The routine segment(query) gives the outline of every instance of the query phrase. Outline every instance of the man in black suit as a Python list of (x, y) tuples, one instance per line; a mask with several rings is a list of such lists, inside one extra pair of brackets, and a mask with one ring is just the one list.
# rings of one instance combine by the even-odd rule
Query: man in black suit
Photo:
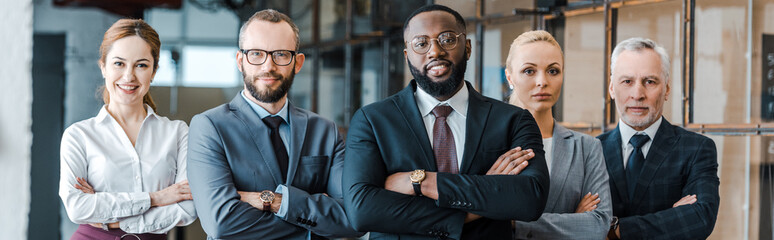
[(463, 79), (466, 63), (470, 55), (470, 41), (465, 38), (465, 22), (457, 12), (444, 6), (431, 5), (419, 9), (411, 15), (404, 26), (405, 56), (414, 79), (404, 90), (382, 101), (363, 107), (354, 114), (348, 133), (343, 180), (347, 213), (357, 231), (371, 231), (371, 238), (388, 239), (510, 239), (512, 233), (511, 220), (534, 221), (542, 214), (548, 194), (549, 180), (539, 128), (529, 112), (494, 99), (484, 97)]
[(711, 139), (670, 124), (662, 115), (663, 104), (668, 98), (670, 89), (669, 78), (669, 59), (665, 50), (650, 39), (632, 38), (618, 44), (612, 54), (611, 67), (610, 95), (614, 100), (620, 120), (616, 129), (600, 135), (609, 174), (614, 216), (608, 238), (614, 239), (706, 239), (711, 233), (715, 224), (719, 203), (716, 147)]

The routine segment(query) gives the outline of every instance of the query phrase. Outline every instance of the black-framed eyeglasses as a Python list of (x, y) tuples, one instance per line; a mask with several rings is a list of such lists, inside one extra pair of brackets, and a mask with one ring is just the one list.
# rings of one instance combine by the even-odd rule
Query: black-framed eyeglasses
[(260, 49), (239, 49), (245, 56), (247, 62), (253, 65), (260, 65), (266, 62), (267, 56), (271, 55), (272, 60), (276, 65), (281, 66), (286, 66), (290, 64), (294, 58), (297, 53), (296, 51), (286, 50), (280, 50), (268, 51)]
[(455, 48), (459, 42), (458, 37), (466, 33), (456, 34), (452, 32), (445, 32), (440, 34), (437, 38), (430, 38), (427, 36), (417, 36), (412, 39), (410, 43), (408, 41), (407, 43), (414, 52), (418, 54), (423, 54), (427, 53), (430, 49), (433, 41), (437, 41), (440, 47), (446, 50), (451, 50)]

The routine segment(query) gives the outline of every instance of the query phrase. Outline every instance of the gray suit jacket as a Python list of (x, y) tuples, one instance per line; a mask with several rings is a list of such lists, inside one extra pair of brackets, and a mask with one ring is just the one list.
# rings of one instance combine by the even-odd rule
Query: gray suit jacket
[[(269, 129), (241, 96), (237, 95), (232, 101), (194, 116), (190, 124), (188, 156), (188, 177), (195, 205), (203, 228), (208, 233), (208, 239), (305, 239), (312, 233), (327, 237), (357, 236), (361, 234), (353, 230), (342, 205), (342, 188), (341, 180), (344, 156), (344, 143), (334, 123), (308, 111), (289, 105), (290, 139), (290, 150), (287, 183), (283, 181), (269, 137)], [(286, 217), (281, 218), (270, 212), (264, 212), (241, 200), (237, 191), (259, 192), (263, 190), (274, 191), (279, 184), (285, 184), (289, 193), (283, 196), (289, 201)]]
[[(612, 212), (612, 205), (609, 188), (607, 171), (600, 141), (594, 137), (567, 129), (556, 123), (553, 132), (553, 144), (549, 194), (544, 212), (538, 220), (533, 222), (527, 222), (515, 221), (515, 238), (522, 239), (604, 239), (609, 229)], [(595, 210), (583, 213), (574, 213), (584, 195), (589, 192), (599, 194), (600, 202)]]

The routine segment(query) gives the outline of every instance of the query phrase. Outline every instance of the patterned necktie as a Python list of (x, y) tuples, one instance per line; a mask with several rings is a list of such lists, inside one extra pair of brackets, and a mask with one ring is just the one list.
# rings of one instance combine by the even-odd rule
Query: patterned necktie
[(644, 155), (642, 151), (641, 147), (650, 140), (649, 136), (644, 134), (639, 135), (633, 135), (629, 142), (634, 148), (629, 158), (627, 163), (626, 170), (627, 183), (629, 194), (630, 199), (633, 199), (633, 196), (637, 181), (642, 170), (645, 159)]
[(435, 120), (433, 128), (433, 149), (436, 161), (438, 172), (445, 172), (454, 174), (458, 173), (458, 168), (455, 144), (453, 134), (446, 121), (448, 116), (453, 110), (451, 106), (437, 106), (431, 111), (435, 117)]
[(283, 120), (280, 116), (270, 116), (262, 119), (265, 124), (271, 129), (270, 134), (270, 138), (276, 158), (280, 168), (282, 175), (283, 182), (286, 179), (288, 166), (288, 159), (289, 159), (287, 151), (283, 141), (282, 140), (279, 133), (279, 127)]

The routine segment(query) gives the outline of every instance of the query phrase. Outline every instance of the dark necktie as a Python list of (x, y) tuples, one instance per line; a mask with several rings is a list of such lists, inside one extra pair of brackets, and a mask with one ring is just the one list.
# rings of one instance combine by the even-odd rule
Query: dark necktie
[(280, 168), (282, 175), (282, 179), (285, 180), (287, 175), (288, 161), (289, 157), (283, 141), (282, 140), (279, 133), (279, 127), (283, 120), (280, 116), (270, 116), (262, 119), (265, 124), (271, 129), (270, 134), (270, 138), (276, 158)]
[(635, 134), (631, 138), (629, 142), (634, 148), (628, 160), (626, 170), (627, 183), (630, 200), (631, 198), (632, 200), (636, 184), (642, 169), (645, 159), (644, 155), (642, 151), (642, 146), (650, 140), (649, 136), (644, 134), (640, 135)]
[(435, 120), (433, 128), (433, 149), (436, 161), (438, 172), (458, 173), (458, 168), (455, 144), (453, 134), (446, 121), (448, 116), (453, 110), (450, 106), (437, 106), (431, 111), (435, 117)]

